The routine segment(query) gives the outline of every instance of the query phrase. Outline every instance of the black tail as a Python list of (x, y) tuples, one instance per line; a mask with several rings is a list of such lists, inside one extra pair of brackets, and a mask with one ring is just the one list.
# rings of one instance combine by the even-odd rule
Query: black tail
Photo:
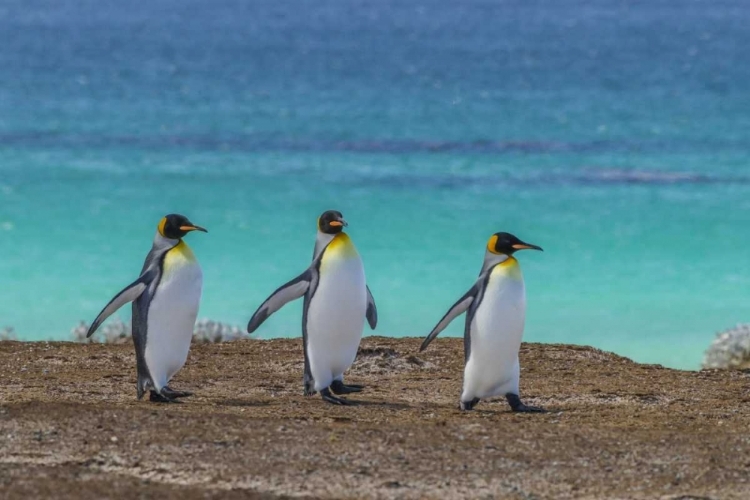
[(141, 400), (146, 392), (153, 388), (154, 386), (150, 377), (146, 375), (141, 374), (139, 369), (137, 385), (137, 399)]
[(140, 351), (136, 346), (137, 381), (137, 399), (141, 400), (146, 392), (155, 387), (144, 359), (140, 354)]

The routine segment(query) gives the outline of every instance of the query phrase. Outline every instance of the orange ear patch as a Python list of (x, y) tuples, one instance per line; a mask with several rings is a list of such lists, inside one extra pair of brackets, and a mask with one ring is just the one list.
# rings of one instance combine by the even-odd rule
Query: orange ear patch
[(496, 250), (497, 239), (498, 239), (497, 235), (492, 235), (489, 240), (487, 244), (487, 248), (491, 253), (495, 254), (499, 253)]
[(163, 217), (159, 223), (158, 226), (158, 230), (160, 234), (160, 235), (165, 236), (164, 233), (165, 226), (167, 221), (167, 217)]

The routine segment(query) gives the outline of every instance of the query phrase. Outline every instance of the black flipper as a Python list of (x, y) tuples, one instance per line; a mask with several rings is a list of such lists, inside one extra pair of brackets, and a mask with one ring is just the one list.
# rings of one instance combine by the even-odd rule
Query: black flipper
[(478, 284), (476, 284), (455, 303), (451, 307), (426, 338), (420, 346), (420, 352), (425, 350), (430, 343), (435, 338), (449, 325), (451, 321), (464, 312), (469, 308), (476, 297), (479, 290)]
[(373, 330), (376, 328), (378, 319), (376, 305), (373, 297), (369, 287), (366, 287), (367, 291), (367, 301), (366, 318), (371, 329)]
[(281, 286), (266, 299), (257, 310), (249, 321), (247, 329), (248, 333), (252, 333), (272, 314), (289, 302), (303, 296), (309, 289), (312, 279), (312, 270), (309, 268), (296, 278)]
[(99, 314), (91, 325), (87, 333), (87, 338), (91, 337), (94, 333), (105, 320), (124, 305), (139, 298), (157, 275), (151, 268), (142, 274), (138, 279), (126, 287), (113, 297), (110, 301)]

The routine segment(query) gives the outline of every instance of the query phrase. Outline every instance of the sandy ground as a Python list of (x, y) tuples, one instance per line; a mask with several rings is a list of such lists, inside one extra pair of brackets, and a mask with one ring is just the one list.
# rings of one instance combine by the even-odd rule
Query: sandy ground
[(136, 402), (133, 346), (0, 342), (0, 497), (9, 499), (56, 498), (276, 498), (283, 497), (336, 498), (679, 499), (750, 499), (750, 376), (739, 372), (682, 372), (636, 362), (586, 347), (525, 344), (522, 350), (522, 395), (526, 403), (547, 407), (548, 414), (513, 414), (503, 400), (480, 403), (474, 412), (462, 413), (457, 408), (464, 359), (460, 339), (437, 339), (425, 353), (417, 353), (419, 339), (366, 338), (347, 382), (366, 384), (367, 391), (349, 398), (361, 404), (342, 408), (324, 404), (319, 397), (303, 398), (301, 342), (296, 340), (248, 341), (194, 346), (187, 364), (174, 381), (173, 388), (195, 391), (196, 395), (179, 405)]

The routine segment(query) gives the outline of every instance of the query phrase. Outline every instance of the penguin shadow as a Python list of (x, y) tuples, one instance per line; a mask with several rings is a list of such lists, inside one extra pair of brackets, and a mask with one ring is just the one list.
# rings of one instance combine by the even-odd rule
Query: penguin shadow
[(270, 401), (261, 400), (239, 399), (224, 399), (216, 401), (215, 404), (219, 406), (238, 407), (266, 407), (271, 405)]
[(402, 410), (409, 409), (412, 407), (410, 405), (403, 403), (399, 403), (383, 401), (379, 401), (347, 399), (348, 406), (378, 407), (396, 410)]
[(459, 415), (472, 415), (470, 414), (486, 416), (525, 416), (529, 418), (538, 418), (544, 415), (560, 415), (563, 411), (555, 409), (551, 410), (545, 408), (543, 412), (518, 412), (508, 408), (508, 409), (479, 408), (475, 408), (468, 412), (456, 407), (454, 412)]
[(512, 415), (516, 413), (509, 409), (508, 410), (490, 409), (482, 409), (476, 408), (470, 411), (461, 410), (461, 409), (457, 407), (453, 409), (455, 410), (455, 414), (463, 416), (477, 415), (486, 416), (497, 416)]

